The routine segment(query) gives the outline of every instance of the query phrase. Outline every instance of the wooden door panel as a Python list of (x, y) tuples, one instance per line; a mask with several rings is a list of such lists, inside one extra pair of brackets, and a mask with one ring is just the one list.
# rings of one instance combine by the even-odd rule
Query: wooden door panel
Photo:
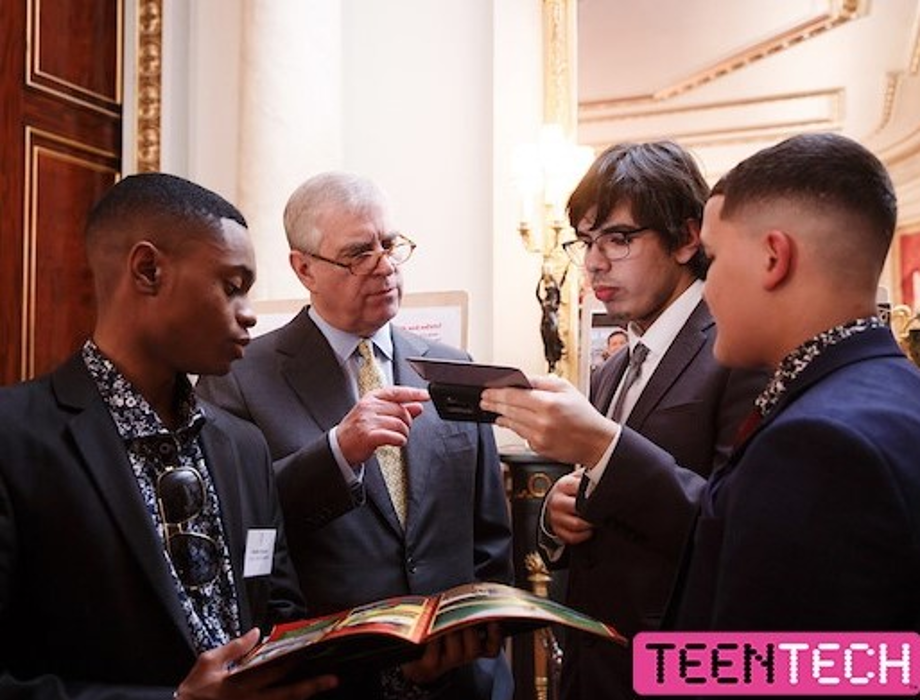
[(92, 286), (83, 248), (83, 230), (87, 212), (102, 193), (118, 179), (121, 169), (121, 142), (123, 27), (123, 0), (1, 0), (0, 11), (0, 163), (0, 384), (7, 384), (42, 373), (62, 361), (86, 336), (92, 328)]
[(104, 1), (42, 0), (28, 0), (28, 31), (31, 41), (30, 61), (27, 66), (27, 84), (54, 94), (62, 99), (101, 109), (114, 115), (121, 114), (121, 2)]
[(24, 246), (23, 314), (27, 322), (23, 329), (22, 372), (25, 377), (47, 372), (74, 350), (91, 331), (94, 319), (92, 278), (85, 257), (83, 226), (91, 206), (118, 178), (118, 162), (115, 154), (109, 154), (29, 129), (27, 136), (29, 154), (26, 181), (27, 205)]

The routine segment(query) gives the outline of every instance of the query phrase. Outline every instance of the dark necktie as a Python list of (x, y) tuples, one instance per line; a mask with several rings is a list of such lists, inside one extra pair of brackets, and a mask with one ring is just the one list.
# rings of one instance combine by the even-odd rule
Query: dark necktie
[(627, 394), (631, 386), (638, 380), (641, 375), (641, 367), (648, 354), (649, 349), (639, 341), (630, 353), (629, 363), (619, 392), (613, 407), (608, 416), (616, 422), (621, 422), (622, 413)]

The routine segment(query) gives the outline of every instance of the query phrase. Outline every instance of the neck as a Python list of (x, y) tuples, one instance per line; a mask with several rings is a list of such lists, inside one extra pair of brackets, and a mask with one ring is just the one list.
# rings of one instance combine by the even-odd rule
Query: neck
[[(823, 304), (817, 299), (802, 304), (797, 310), (793, 306), (786, 315), (780, 311), (776, 312), (777, 323), (786, 318), (784, 342), (776, 346), (776, 351), (771, 359), (771, 365), (775, 367), (787, 356), (807, 341), (828, 330), (860, 318), (866, 318), (877, 314), (877, 308), (874, 301), (860, 300), (850, 300), (838, 298)], [(804, 314), (802, 308), (808, 309)]]
[(164, 424), (171, 429), (178, 427), (178, 410), (176, 394), (178, 376), (174, 371), (166, 369), (146, 357), (143, 353), (136, 351), (125, 341), (119, 342), (118, 337), (107, 335), (97, 329), (93, 336), (93, 340), (99, 349), (113, 364), (124, 377), (131, 383), (150, 405)]

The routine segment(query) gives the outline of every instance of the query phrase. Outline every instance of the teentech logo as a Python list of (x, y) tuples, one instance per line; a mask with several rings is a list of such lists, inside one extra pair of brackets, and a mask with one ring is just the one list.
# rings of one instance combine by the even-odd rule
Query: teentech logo
[(770, 695), (857, 696), (874, 695), (911, 696), (920, 693), (920, 634), (912, 632), (751, 632), (642, 632), (633, 639), (634, 690), (641, 695), (708, 695)]

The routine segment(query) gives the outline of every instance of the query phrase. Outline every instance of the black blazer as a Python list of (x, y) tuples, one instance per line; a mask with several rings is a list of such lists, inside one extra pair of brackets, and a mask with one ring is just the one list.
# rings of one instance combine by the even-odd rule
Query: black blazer
[[(628, 637), (659, 626), (681, 559), (681, 552), (691, 530), (700, 496), (710, 472), (728, 458), (738, 426), (753, 407), (753, 401), (766, 382), (766, 372), (730, 371), (717, 363), (711, 352), (717, 330), (705, 302), (701, 301), (685, 323), (645, 386), (627, 420), (617, 446), (601, 480), (589, 498), (578, 503), (581, 515), (596, 527), (591, 539), (566, 551), (569, 570), (567, 603), (615, 626)], [(631, 650), (600, 642), (589, 635), (569, 633), (566, 640), (562, 685), (564, 698), (632, 698)], [(605, 414), (628, 362), (624, 351), (611, 358), (592, 379), (592, 403)]]
[(710, 482), (703, 499), (680, 601), (676, 626), (686, 629), (823, 631), (846, 630), (920, 630), (920, 466), (917, 443), (920, 432), (920, 372), (903, 356), (888, 328), (865, 330), (826, 349), (790, 384), (779, 403)]
[[(0, 570), (0, 695), (14, 689), (36, 698), (100, 697), (116, 690), (120, 697), (169, 698), (196, 658), (185, 615), (181, 609), (157, 533), (148, 514), (122, 442), (109, 413), (78, 353), (49, 376), (0, 390)], [(200, 437), (220, 503), (222, 520), (235, 574), (243, 630), (303, 615), (302, 603), (287, 553), (268, 451), (261, 435), (250, 425), (212, 406), (204, 406), (207, 420)], [(243, 579), (243, 562), (246, 538), (249, 528), (278, 529), (273, 576)]]

